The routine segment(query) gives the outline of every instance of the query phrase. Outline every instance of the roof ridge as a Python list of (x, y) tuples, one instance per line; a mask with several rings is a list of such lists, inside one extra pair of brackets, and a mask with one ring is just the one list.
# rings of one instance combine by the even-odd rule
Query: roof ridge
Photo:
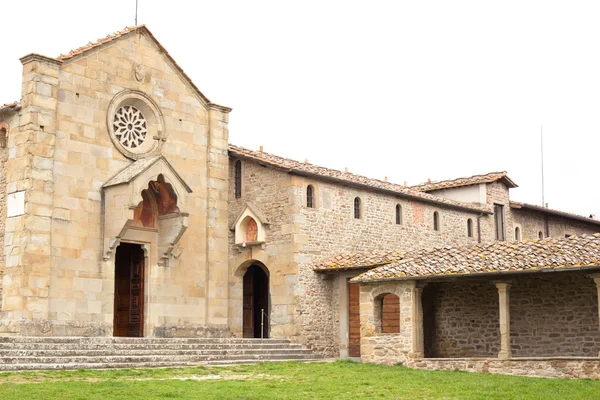
[(95, 42), (88, 42), (88, 44), (79, 47), (71, 50), (68, 54), (61, 54), (55, 59), (62, 61), (69, 59), (84, 52), (116, 39), (126, 34), (137, 30), (143, 28), (147, 29), (146, 24), (140, 24), (142, 25), (127, 26), (123, 29), (119, 31), (115, 32), (111, 34), (109, 33), (106, 37), (97, 39)]
[(430, 181), (421, 183), (409, 186), (415, 190), (424, 191), (437, 190), (446, 188), (450, 188), (468, 186), (483, 183), (488, 183), (503, 179), (509, 188), (516, 187), (518, 186), (508, 177), (508, 173), (505, 171), (495, 171), (479, 174), (451, 179), (449, 179), (438, 181)]
[(335, 169), (298, 161), (267, 152), (251, 150), (237, 145), (229, 144), (229, 150), (239, 157), (244, 157), (293, 172), (299, 174), (315, 175), (351, 184), (366, 186), (376, 189), (390, 191), (398, 194), (428, 202), (464, 209), (468, 209), (477, 212), (491, 213), (487, 206), (461, 202), (441, 197), (406, 187), (395, 183), (348, 172), (344, 172)]

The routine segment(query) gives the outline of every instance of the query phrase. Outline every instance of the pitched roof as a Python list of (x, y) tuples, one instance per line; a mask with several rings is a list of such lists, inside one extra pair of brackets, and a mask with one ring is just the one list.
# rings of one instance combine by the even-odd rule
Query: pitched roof
[(448, 247), (429, 250), (419, 250), (407, 253), (402, 260), (373, 269), (358, 276), (352, 281), (365, 282), (418, 279), (454, 276), (471, 276), (491, 274), (505, 274), (523, 272), (558, 271), (580, 269), (588, 267), (600, 267), (600, 233), (589, 236), (585, 235), (566, 238), (548, 238), (543, 240), (503, 242), (495, 242), (490, 244), (460, 247)]
[(7, 112), (17, 110), (20, 108), (20, 103), (15, 101), (15, 102), (5, 104), (1, 106), (0, 107), (0, 113), (5, 112)]
[(561, 217), (577, 220), (591, 224), (600, 225), (600, 220), (572, 213), (551, 209), (545, 207), (524, 203), (510, 201), (510, 207), (514, 209), (525, 209), (558, 216)]
[[(89, 42), (88, 44), (72, 50), (66, 54), (62, 54), (52, 60), (60, 62), (65, 62), (77, 56), (127, 35), (133, 32), (145, 32), (151, 38), (161, 51), (173, 65), (183, 76), (206, 104), (226, 112), (230, 112), (231, 108), (218, 105), (211, 102), (199, 89), (193, 82), (191, 79), (170, 55), (162, 45), (145, 25), (134, 26), (126, 27), (122, 30), (109, 35), (94, 42)], [(21, 59), (24, 59), (28, 56), (26, 56)]]
[(411, 187), (412, 189), (426, 192), (443, 189), (460, 187), (492, 182), (501, 181), (506, 184), (510, 188), (514, 188), (518, 186), (507, 176), (507, 171), (503, 171), (499, 172), (492, 172), (485, 174), (471, 176), (435, 182), (427, 182), (412, 186)]
[(399, 260), (404, 256), (405, 252), (401, 250), (395, 251), (378, 251), (347, 254), (341, 254), (325, 262), (318, 264), (313, 267), (314, 270), (320, 272), (346, 270), (355, 269), (370, 268), (395, 262)]
[(260, 164), (282, 169), (291, 174), (332, 181), (350, 186), (360, 187), (367, 190), (383, 191), (398, 196), (435, 204), (441, 206), (491, 214), (490, 209), (486, 206), (465, 203), (443, 198), (409, 188), (400, 185), (363, 176), (314, 165), (309, 163), (304, 163), (300, 162), (261, 151), (255, 151), (230, 144), (229, 149), (230, 155), (239, 158), (252, 160)]

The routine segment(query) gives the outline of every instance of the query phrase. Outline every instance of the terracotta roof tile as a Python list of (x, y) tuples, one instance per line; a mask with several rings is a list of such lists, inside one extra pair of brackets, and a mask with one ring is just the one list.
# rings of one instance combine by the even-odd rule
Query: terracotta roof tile
[(507, 176), (506, 170), (499, 172), (492, 172), (480, 175), (476, 175), (449, 180), (434, 182), (427, 182), (412, 186), (410, 188), (421, 191), (429, 191), (474, 185), (482, 183), (489, 183), (501, 180), (510, 188), (514, 188), (518, 186)]
[(405, 253), (404, 251), (399, 250), (395, 251), (377, 251), (360, 253), (346, 254), (341, 254), (328, 261), (315, 265), (313, 269), (320, 272), (329, 271), (355, 269), (368, 268), (392, 263), (401, 259)]
[(524, 203), (510, 201), (510, 207), (514, 209), (522, 209), (536, 211), (543, 213), (554, 215), (566, 218), (573, 219), (592, 224), (600, 225), (600, 220), (595, 219), (590, 217), (583, 216), (578, 214), (571, 213), (540, 206)]
[(531, 272), (545, 270), (565, 270), (600, 266), (600, 233), (589, 236), (585, 235), (566, 238), (549, 238), (542, 240), (538, 240), (518, 242), (495, 242), (490, 244), (460, 247), (447, 247), (430, 250), (419, 250), (406, 253), (402, 260), (375, 268), (356, 277), (353, 281), (365, 282), (387, 280), (421, 279), (446, 276), (457, 276), (487, 274), (502, 274), (526, 271)]
[(290, 173), (304, 176), (309, 175), (331, 179), (343, 184), (343, 183), (363, 186), (367, 188), (377, 189), (392, 192), (398, 195), (436, 204), (440, 206), (446, 206), (454, 208), (467, 209), (477, 212), (491, 213), (491, 210), (486, 206), (465, 203), (443, 198), (409, 188), (400, 185), (363, 176), (314, 165), (309, 163), (304, 163), (260, 151), (255, 151), (230, 144), (229, 151), (231, 155), (241, 158), (250, 159), (256, 162), (285, 170)]

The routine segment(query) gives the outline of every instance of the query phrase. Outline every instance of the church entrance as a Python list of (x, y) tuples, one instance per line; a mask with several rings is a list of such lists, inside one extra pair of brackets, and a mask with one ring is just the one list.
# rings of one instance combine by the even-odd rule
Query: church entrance
[(144, 283), (144, 265), (145, 259), (143, 250), (140, 244), (122, 243), (117, 248), (115, 259), (115, 287), (114, 310), (114, 336), (133, 337), (143, 337)]
[[(257, 265), (253, 265), (248, 268), (243, 278), (243, 338), (269, 338), (269, 319), (270, 315), (269, 308), (269, 278), (264, 269)], [(263, 328), (261, 337), (261, 324)], [(264, 317), (262, 313), (264, 309)]]

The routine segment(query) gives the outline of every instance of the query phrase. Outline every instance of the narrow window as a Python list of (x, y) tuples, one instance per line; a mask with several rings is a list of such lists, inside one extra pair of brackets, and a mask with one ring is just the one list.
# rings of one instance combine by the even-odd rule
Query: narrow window
[(314, 208), (314, 197), (313, 199), (314, 192), (312, 184), (307, 186), (306, 195), (306, 204), (308, 208)]
[(397, 204), (396, 207), (396, 223), (397, 225), (401, 225), (402, 223), (402, 209), (400, 204)]
[(235, 163), (234, 171), (235, 175), (234, 179), (235, 191), (235, 198), (241, 198), (242, 192), (242, 168), (241, 161), (237, 160)]
[(516, 241), (520, 241), (521, 239), (521, 234), (520, 229), (521, 228), (517, 227), (515, 229), (515, 239)]
[(544, 238), (543, 233), (544, 232), (540, 231), (539, 230), (538, 237), (540, 240)]
[(354, 218), (356, 219), (360, 219), (361, 217), (361, 201), (359, 197), (356, 197), (354, 200)]
[(494, 211), (495, 233), (495, 239), (501, 241), (505, 241), (504, 226), (504, 205), (494, 204)]
[(7, 132), (6, 128), (0, 128), (0, 148), (6, 148), (7, 144)]
[(473, 236), (473, 222), (471, 218), (470, 217), (467, 221), (467, 234), (469, 238), (472, 238)]
[(434, 229), (435, 231), (439, 231), (439, 214), (436, 210), (433, 215), (433, 223)]

